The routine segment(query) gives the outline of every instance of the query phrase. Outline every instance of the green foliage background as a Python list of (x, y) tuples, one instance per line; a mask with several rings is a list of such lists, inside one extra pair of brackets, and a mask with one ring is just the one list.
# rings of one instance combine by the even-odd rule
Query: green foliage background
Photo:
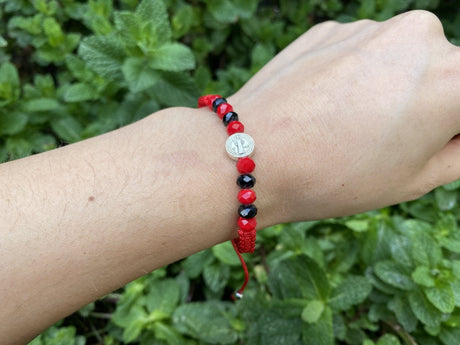
[[(259, 232), (256, 254), (246, 257), (253, 278), (243, 300), (233, 303), (227, 297), (243, 280), (242, 271), (230, 243), (221, 244), (142, 277), (63, 320), (32, 341), (32, 345), (136, 344), (147, 345), (203, 345), (207, 344), (290, 345), (300, 344), (319, 345), (345, 344), (356, 345), (460, 345), (460, 241), (458, 196), (460, 185), (458, 181), (437, 189), (419, 200), (351, 217), (313, 222), (277, 225)], [(73, 0), (0, 0), (0, 161), (19, 158), (104, 133), (134, 121), (167, 106), (194, 106), (199, 95), (206, 93), (229, 95), (236, 90), (279, 51), (314, 24), (330, 19), (346, 22), (364, 18), (383, 20), (409, 9), (431, 9), (442, 19), (446, 34), (453, 44), (460, 44), (460, 2), (456, 0), (327, 0), (323, 1), (257, 0), (91, 0), (86, 2)]]

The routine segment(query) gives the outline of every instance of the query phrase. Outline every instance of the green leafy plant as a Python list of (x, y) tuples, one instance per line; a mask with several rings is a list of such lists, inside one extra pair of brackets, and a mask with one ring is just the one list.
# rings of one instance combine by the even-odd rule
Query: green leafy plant
[[(259, 232), (256, 254), (246, 257), (252, 277), (243, 300), (231, 303), (229, 295), (242, 281), (243, 273), (230, 243), (224, 243), (196, 254), (143, 277), (61, 321), (32, 341), (31, 345), (72, 344), (139, 344), (144, 345), (211, 344), (408, 345), (458, 345), (460, 337), (460, 241), (458, 201), (460, 181), (439, 188), (419, 200), (351, 217), (313, 222), (277, 225)], [(166, 106), (194, 106), (197, 96), (204, 93), (232, 94), (279, 51), (314, 24), (329, 19), (345, 22), (365, 18), (384, 20), (403, 11), (419, 8), (435, 11), (442, 20), (446, 34), (452, 43), (460, 44), (460, 15), (457, 1), (419, 0), (408, 1), (376, 0), (327, 1), (251, 0), (92, 0), (86, 2), (73, 0), (0, 1), (0, 161), (22, 157), (101, 134), (134, 121)]]

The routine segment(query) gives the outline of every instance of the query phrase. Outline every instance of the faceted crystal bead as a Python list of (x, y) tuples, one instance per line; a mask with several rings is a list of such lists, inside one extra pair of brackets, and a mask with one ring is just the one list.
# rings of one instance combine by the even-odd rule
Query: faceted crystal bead
[(240, 188), (247, 189), (254, 187), (256, 180), (254, 176), (250, 174), (241, 174), (237, 179), (237, 183)]
[(241, 122), (237, 121), (233, 121), (229, 123), (227, 127), (227, 131), (228, 135), (231, 135), (236, 133), (240, 133), (244, 132), (244, 126)]
[(238, 212), (240, 216), (240, 217), (248, 219), (249, 218), (254, 218), (257, 214), (257, 209), (255, 205), (251, 204), (249, 205), (240, 205), (239, 209), (238, 207)]
[(206, 99), (207, 105), (211, 111), (212, 109), (213, 111), (213, 104), (214, 100), (221, 98), (223, 98), (219, 95), (208, 95), (210, 96)]
[(226, 114), (233, 111), (233, 107), (230, 104), (226, 103), (222, 103), (217, 107), (217, 111), (216, 112), (219, 118), (222, 119), (223, 119)]
[(212, 105), (212, 110), (215, 112), (217, 112), (217, 108), (220, 104), (227, 103), (226, 100), (227, 99), (221, 98), (215, 98), (217, 99), (213, 100)]
[(248, 189), (242, 189), (238, 194), (238, 196), (237, 197), (239, 202), (243, 204), (252, 204), (256, 199), (256, 192), (255, 194), (254, 190)]
[(238, 171), (241, 173), (250, 173), (255, 169), (255, 165), (254, 161), (250, 158), (248, 157), (244, 157), (246, 158), (240, 158), (237, 162), (236, 166)]
[(206, 96), (201, 96), (198, 101), (198, 107), (200, 107), (209, 106), (211, 102), (210, 103), (210, 98), (214, 95), (204, 95)]
[[(238, 121), (239, 120), (238, 115), (236, 112), (230, 111), (224, 115), (222, 119), (225, 126), (228, 126), (230, 122), (234, 121)], [(222, 106), (223, 105), (219, 106), (222, 107)]]
[(240, 217), (239, 218), (237, 222), (237, 223), (240, 229), (244, 231), (250, 231), (255, 229), (257, 225), (257, 222), (255, 218), (250, 218), (248, 219)]

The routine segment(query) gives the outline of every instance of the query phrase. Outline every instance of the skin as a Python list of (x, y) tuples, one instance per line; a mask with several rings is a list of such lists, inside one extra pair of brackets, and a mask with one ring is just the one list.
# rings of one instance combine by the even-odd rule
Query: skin
[[(454, 137), (460, 130), (460, 50), (445, 39), (440, 21), (429, 12), (411, 11), (381, 23), (366, 20), (348, 24), (326, 22), (312, 28), (279, 54), (234, 95), (228, 98), (256, 144), (255, 154), (257, 183), (258, 229), (278, 223), (349, 215), (417, 198), (437, 186), (460, 178), (460, 140)], [(0, 212), (2, 216), (0, 232), (0, 333), (5, 344), (24, 344), (52, 324), (90, 302), (157, 268), (236, 236), (237, 185), (233, 182), (239, 174), (224, 151), (226, 132), (219, 119), (208, 109), (171, 108), (154, 114), (141, 121), (101, 136), (38, 155), (0, 165), (0, 180), (5, 181), (0, 190)]]

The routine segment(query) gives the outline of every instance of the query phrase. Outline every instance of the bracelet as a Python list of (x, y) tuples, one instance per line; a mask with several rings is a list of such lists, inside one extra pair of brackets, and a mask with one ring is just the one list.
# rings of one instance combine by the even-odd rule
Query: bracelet
[(239, 290), (234, 293), (236, 297), (241, 298), (243, 291), (247, 284), (249, 278), (247, 268), (241, 253), (253, 253), (255, 248), (257, 222), (255, 218), (257, 214), (257, 208), (253, 203), (256, 199), (256, 194), (252, 189), (257, 181), (251, 173), (255, 170), (255, 163), (250, 157), (254, 150), (254, 140), (248, 134), (244, 133), (244, 125), (239, 121), (238, 114), (233, 111), (233, 107), (223, 98), (219, 95), (207, 95), (199, 98), (198, 103), (198, 107), (208, 107), (217, 114), (227, 128), (228, 138), (225, 145), (226, 151), (231, 158), (237, 160), (236, 167), (240, 174), (237, 179), (236, 183), (241, 189), (237, 195), (237, 199), (241, 204), (238, 209), (239, 217), (237, 221), (238, 231), (238, 237), (232, 240), (233, 246), (243, 266), (245, 273), (245, 281), (243, 285)]

